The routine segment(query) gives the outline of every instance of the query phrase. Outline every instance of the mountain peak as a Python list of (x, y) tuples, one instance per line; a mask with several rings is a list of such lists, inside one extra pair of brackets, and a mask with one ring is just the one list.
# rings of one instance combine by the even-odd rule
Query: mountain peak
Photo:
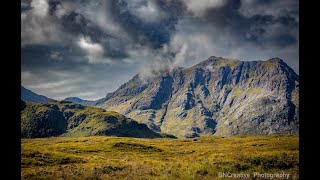
[(86, 101), (86, 100), (81, 99), (77, 97), (70, 97), (63, 99), (66, 101), (71, 101), (77, 103), (82, 103)]
[(287, 66), (287, 65), (282, 59), (278, 57), (273, 57), (275, 58), (271, 58), (266, 61), (266, 62), (270, 62), (278, 64), (282, 64)]
[(36, 102), (44, 102), (49, 100), (51, 99), (47, 97), (42, 95), (37, 94), (28, 89), (24, 88), (26, 87), (21, 86), (21, 99), (25, 101)]
[(234, 67), (240, 64), (241, 61), (236, 59), (227, 58), (212, 56), (209, 57), (209, 58), (187, 69), (201, 68), (210, 69), (218, 67), (228, 66), (233, 68)]
[(218, 59), (222, 57), (211, 56), (206, 60), (217, 60)]

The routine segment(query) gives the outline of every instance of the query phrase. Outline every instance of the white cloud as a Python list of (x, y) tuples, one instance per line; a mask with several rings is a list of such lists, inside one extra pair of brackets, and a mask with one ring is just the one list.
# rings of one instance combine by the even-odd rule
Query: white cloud
[(71, 10), (72, 12), (72, 8), (70, 4), (65, 2), (61, 2), (63, 3), (57, 5), (56, 8), (55, 14), (59, 19), (63, 17), (65, 15), (67, 15)]
[[(74, 10), (80, 14), (84, 15), (86, 18), (96, 25), (104, 32), (109, 35), (123, 39), (128, 38), (127, 32), (123, 30), (117, 21), (114, 20), (110, 10), (113, 7), (110, 7), (110, 1), (99, 0), (97, 1), (88, 1), (84, 5), (82, 2), (79, 6), (73, 7)], [(75, 6), (74, 3), (73, 6)], [(91, 10), (94, 9), (94, 11)], [(70, 6), (72, 5), (67, 5)]]
[(90, 55), (97, 56), (102, 56), (104, 52), (102, 45), (101, 45), (98, 43), (93, 43), (89, 37), (81, 37), (78, 43), (80, 47), (87, 51)]
[(212, 8), (218, 8), (224, 6), (226, 2), (225, 0), (183, 0), (187, 6), (188, 10), (194, 13), (195, 16), (203, 16), (207, 9)]
[(200, 33), (194, 32), (183, 33), (178, 31), (178, 32), (173, 35), (171, 41), (169, 45), (169, 48), (171, 51), (176, 53), (176, 55), (174, 59), (174, 64), (177, 65), (182, 65), (189, 66), (195, 63), (195, 62), (203, 60), (207, 58), (212, 55), (217, 55), (217, 47), (214, 45), (218, 42), (217, 41), (213, 41), (214, 37), (209, 38), (205, 32)]
[[(148, 0), (145, 5), (140, 6), (131, 8), (129, 10), (136, 16), (142, 20), (146, 22), (156, 22), (164, 18), (165, 16), (164, 12), (161, 11), (157, 6), (156, 2), (153, 0)], [(134, 2), (133, 0), (132, 2)]]
[(41, 17), (43, 17), (47, 16), (48, 11), (49, 7), (47, 0), (33, 0), (31, 3), (31, 7), (33, 8), (32, 12), (33, 10), (34, 15)]
[(98, 64), (103, 63), (110, 64), (114, 63), (113, 60), (108, 58), (104, 57), (104, 49), (102, 45), (98, 43), (92, 42), (93, 41), (89, 38), (91, 37), (81, 37), (78, 42), (79, 47), (83, 49), (87, 54), (88, 63), (94, 64)]
[(56, 23), (52, 17), (48, 16), (48, 12), (49, 6), (47, 0), (32, 0), (31, 5), (32, 9), (28, 11), (21, 12), (21, 45), (24, 46), (28, 44), (48, 44), (56, 42), (60, 42), (63, 37), (64, 39), (64, 33), (62, 33), (60, 25)]

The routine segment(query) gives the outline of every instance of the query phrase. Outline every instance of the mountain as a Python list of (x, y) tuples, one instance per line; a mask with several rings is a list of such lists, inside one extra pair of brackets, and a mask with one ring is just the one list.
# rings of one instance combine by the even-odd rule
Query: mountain
[(57, 101), (52, 100), (42, 103), (27, 102), (21, 101), (21, 137), (35, 138), (39, 137), (62, 136), (68, 136), (75, 137), (84, 136), (107, 135), (117, 136), (134, 137), (154, 138), (165, 137), (173, 137), (173, 136), (156, 133), (148, 128), (145, 124), (141, 124), (131, 119), (112, 111), (107, 111), (103, 109), (94, 107), (88, 107), (68, 101)]
[(101, 107), (107, 110), (115, 111), (147, 125), (153, 130), (170, 134), (180, 137), (195, 137), (212, 134), (225, 136), (240, 135), (297, 134), (299, 127), (299, 77), (284, 61), (279, 58), (274, 58), (264, 61), (241, 61), (212, 56), (206, 60), (190, 68), (177, 68), (171, 71), (167, 71), (156, 77), (143, 78), (138, 74), (126, 83), (119, 87), (115, 92), (107, 94), (106, 97), (95, 102), (94, 105)]
[(84, 100), (80, 98), (76, 97), (70, 97), (63, 99), (66, 101), (71, 101), (79, 104), (86, 105), (84, 104), (89, 103), (93, 101)]
[[(101, 99), (96, 101), (86, 100), (80, 99), (82, 98), (74, 97), (69, 97), (64, 99), (65, 101), (69, 101), (73, 102), (86, 106), (97, 106), (101, 100)], [(104, 99), (103, 97), (102, 99)]]
[(21, 87), (21, 99), (25, 101), (36, 102), (44, 102), (49, 100), (51, 99), (47, 97), (42, 95), (39, 95), (27, 89), (22, 86)]

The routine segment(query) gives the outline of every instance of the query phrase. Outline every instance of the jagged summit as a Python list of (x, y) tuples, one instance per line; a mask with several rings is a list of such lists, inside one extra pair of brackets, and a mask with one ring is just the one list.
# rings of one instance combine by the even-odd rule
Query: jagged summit
[(266, 61), (268, 61), (278, 63), (284, 63), (284, 62), (281, 58), (277, 57), (273, 57), (275, 58), (271, 58)]

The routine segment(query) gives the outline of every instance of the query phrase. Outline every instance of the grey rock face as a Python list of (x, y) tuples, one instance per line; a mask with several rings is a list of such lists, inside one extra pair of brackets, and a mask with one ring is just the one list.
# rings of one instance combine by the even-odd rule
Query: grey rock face
[(80, 115), (76, 115), (71, 117), (67, 119), (68, 124), (67, 129), (72, 129), (76, 127), (83, 121), (84, 121), (87, 116), (86, 114), (78, 114)]
[(148, 125), (151, 129), (171, 134), (180, 137), (194, 137), (213, 134), (226, 136), (230, 135), (287, 134), (297, 134), (299, 127), (299, 76), (286, 64), (280, 58), (273, 58), (266, 61), (246, 61), (230, 60), (222, 58), (210, 57), (210, 58), (192, 67), (185, 69), (179, 68), (172, 71), (145, 81), (141, 81), (138, 74), (131, 80), (123, 85), (116, 91), (107, 95), (104, 99), (99, 101), (99, 106), (103, 107), (108, 110), (113, 110), (119, 112)]
[(159, 82), (155, 83), (151, 89), (147, 93), (148, 95), (142, 97), (140, 101), (137, 102), (133, 108), (134, 109), (144, 110), (149, 109), (155, 109), (153, 110), (161, 109), (163, 104), (170, 98), (172, 90), (172, 86), (173, 80), (171, 76), (166, 76), (160, 78)]

